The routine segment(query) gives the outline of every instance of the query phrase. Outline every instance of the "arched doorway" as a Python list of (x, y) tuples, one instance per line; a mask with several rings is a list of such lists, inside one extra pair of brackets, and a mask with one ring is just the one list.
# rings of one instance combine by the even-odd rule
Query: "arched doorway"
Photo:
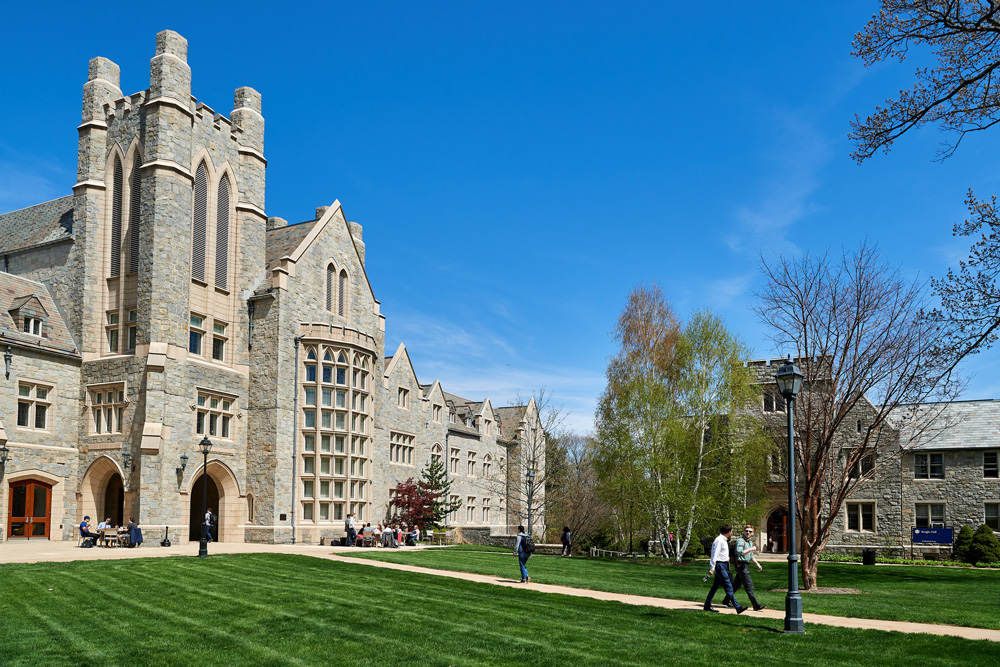
[[(205, 489), (207, 485), (207, 507), (213, 511), (218, 517), (220, 513), (220, 495), (218, 487), (209, 473), (206, 484), (203, 473), (195, 479), (190, 496), (191, 500), (190, 509), (189, 526), (190, 530), (189, 537), (192, 541), (199, 541), (201, 537), (202, 526), (204, 522), (204, 512), (202, 508), (206, 506), (203, 501)], [(218, 540), (218, 525), (213, 531), (212, 539)]]
[(33, 479), (11, 482), (8, 506), (8, 538), (49, 539), (51, 516), (52, 485)]
[(783, 508), (778, 508), (769, 515), (767, 521), (767, 543), (765, 549), (768, 552), (788, 552), (787, 537), (788, 511)]
[(115, 526), (120, 526), (125, 525), (124, 518), (124, 485), (121, 476), (115, 473), (107, 480), (103, 500), (102, 511), (97, 514), (102, 518), (110, 518)]
[(104, 454), (97, 459), (89, 466), (80, 483), (80, 499), (77, 509), (77, 524), (85, 516), (91, 516), (95, 524), (108, 518), (118, 525), (124, 525), (126, 517), (126, 493), (121, 469), (115, 461)]
[[(236, 477), (231, 468), (223, 461), (216, 459), (208, 461), (207, 472), (208, 490), (207, 505), (217, 515), (217, 525), (213, 533), (213, 539), (222, 542), (241, 542), (245, 541), (244, 528), (246, 517), (247, 504)], [(189, 502), (187, 510), (189, 523), (189, 537), (193, 540), (201, 540), (201, 526), (204, 521), (203, 498), (203, 483), (202, 471), (198, 470), (193, 473), (187, 496)]]

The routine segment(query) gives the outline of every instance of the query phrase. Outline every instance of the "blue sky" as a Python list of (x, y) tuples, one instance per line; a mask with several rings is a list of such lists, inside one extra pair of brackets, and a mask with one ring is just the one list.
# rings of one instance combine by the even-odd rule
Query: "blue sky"
[[(182, 6), (154, 16), (130, 18), (128, 12), (19, 3), (7, 8), (1, 33), (0, 210), (8, 211), (67, 194), (74, 182), (81, 92), (89, 57), (108, 56), (121, 67), (124, 94), (146, 89), (156, 32), (170, 27), (188, 39), (194, 96), (222, 114), (231, 112), (234, 89), (247, 84), (262, 92), (268, 164), (267, 213), (295, 222), (311, 218), (315, 207), (340, 199), (348, 218), (364, 225), (369, 276), (387, 319), (387, 351), (405, 341), (421, 381), (440, 379), (448, 391), (502, 405), (545, 385), (568, 414), (567, 426), (589, 430), (608, 358), (616, 351), (610, 333), (630, 289), (642, 282), (657, 281), (682, 319), (705, 307), (717, 312), (762, 357), (773, 356), (766, 332), (750, 310), (761, 283), (759, 257), (852, 248), (867, 238), (909, 278), (939, 276), (967, 254), (968, 242), (949, 233), (965, 212), (962, 202), (969, 186), (982, 196), (1000, 192), (996, 162), (1000, 130), (967, 139), (955, 157), (942, 164), (932, 161), (941, 137), (934, 128), (906, 137), (889, 153), (858, 167), (849, 157), (849, 120), (909, 84), (916, 61), (865, 69), (850, 54), (852, 36), (879, 7), (874, 0), (845, 0), (837, 3), (772, 2), (701, 5), (694, 3), (412, 3), (239, 4)], [(1000, 353), (978, 354), (967, 398), (1000, 397)]]

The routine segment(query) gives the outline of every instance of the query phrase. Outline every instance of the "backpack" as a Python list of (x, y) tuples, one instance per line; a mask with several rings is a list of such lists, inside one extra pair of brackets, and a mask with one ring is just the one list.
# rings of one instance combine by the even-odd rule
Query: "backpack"
[(533, 554), (535, 550), (535, 544), (530, 536), (523, 536), (521, 540), (521, 548), (522, 552), (529, 554)]

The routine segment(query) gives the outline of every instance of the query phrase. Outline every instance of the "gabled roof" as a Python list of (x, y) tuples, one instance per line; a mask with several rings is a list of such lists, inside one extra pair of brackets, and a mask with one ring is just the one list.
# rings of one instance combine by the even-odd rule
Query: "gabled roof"
[(64, 197), (30, 207), (0, 215), (0, 253), (10, 253), (57, 241), (72, 239), (73, 227), (73, 195)]
[(527, 408), (526, 404), (517, 406), (501, 407), (494, 408), (494, 412), (497, 417), (498, 424), (501, 437), (508, 440), (514, 439), (518, 427), (524, 419)]
[(12, 311), (22, 310), (26, 304), (33, 302), (38, 305), (37, 306), (47, 317), (48, 311), (41, 302), (38, 297), (33, 294), (14, 299), (11, 303), (9, 310)]
[(405, 361), (414, 380), (418, 384), (417, 377), (404, 344), (401, 342), (395, 354), (391, 357), (387, 357), (386, 361), (383, 381), (386, 383), (397, 366)]
[[(969, 449), (1000, 449), (1000, 401), (993, 399), (988, 400), (958, 401), (949, 404), (933, 403), (918, 405), (912, 409), (918, 413), (918, 418), (909, 422), (905, 420), (901, 423), (900, 442), (902, 446), (915, 445), (914, 449), (925, 451)], [(932, 413), (932, 411), (939, 411), (934, 417), (933, 432), (913, 433), (907, 423), (920, 423), (919, 413)]]
[(292, 255), (319, 221), (313, 220), (294, 224), (269, 230), (266, 233), (266, 269), (269, 270), (278, 264), (279, 260), (283, 257)]
[[(49, 292), (43, 284), (0, 271), (0, 337), (0, 345), (9, 342), (78, 355), (78, 349)], [(35, 298), (46, 313), (45, 326), (41, 337), (28, 334), (20, 331), (10, 312), (17, 309), (16, 303), (22, 305)]]

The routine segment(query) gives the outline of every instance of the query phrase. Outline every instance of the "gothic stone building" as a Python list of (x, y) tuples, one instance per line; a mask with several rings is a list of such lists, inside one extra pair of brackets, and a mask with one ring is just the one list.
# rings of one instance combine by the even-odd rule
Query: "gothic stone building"
[[(953, 528), (955, 535), (964, 524), (975, 528), (985, 523), (1000, 533), (1000, 474), (997, 461), (1000, 454), (1000, 401), (984, 400), (918, 405), (913, 410), (931, 418), (918, 429), (913, 425), (921, 420), (893, 418), (875, 448), (851, 470), (845, 470), (844, 455), (858, 442), (871, 423), (875, 408), (865, 399), (847, 419), (839, 443), (835, 475), (846, 474), (859, 480), (834, 522), (827, 548), (830, 553), (855, 553), (865, 547), (873, 547), (895, 556), (943, 558), (951, 553), (951, 545), (912, 543), (913, 528)], [(780, 552), (787, 550), (788, 495), (786, 481), (786, 453), (774, 457), (768, 488), (768, 510), (756, 521), (761, 551)], [(761, 409), (764, 418), (785, 424), (785, 404), (772, 380), (784, 360), (756, 360), (748, 364), (764, 388)]]
[[(79, 128), (78, 175), (71, 195), (0, 216), (0, 352), (7, 352), (5, 390), (0, 393), (0, 435), (9, 449), (0, 487), (4, 539), (74, 539), (74, 528), (85, 515), (122, 522), (131, 515), (149, 529), (167, 526), (172, 540), (198, 535), (204, 474), (208, 477), (207, 503), (219, 514), (219, 538), (224, 541), (311, 542), (344, 535), (344, 517), (352, 511), (364, 522), (384, 519), (392, 489), (435, 457), (446, 464), (459, 509), (449, 518), (454, 526), (505, 533), (520, 520), (520, 474), (509, 474), (526, 433), (537, 432), (536, 404), (507, 409), (445, 393), (439, 382), (419, 383), (403, 344), (390, 358), (384, 355), (385, 319), (366, 272), (362, 226), (346, 219), (339, 202), (318, 208), (314, 220), (292, 225), (265, 213), (264, 121), (260, 96), (253, 88), (239, 88), (228, 118), (192, 97), (186, 40), (170, 30), (158, 33), (148, 89), (125, 97), (119, 89), (119, 66), (104, 58), (90, 60)], [(199, 442), (206, 437), (214, 444), (205, 467)]]

